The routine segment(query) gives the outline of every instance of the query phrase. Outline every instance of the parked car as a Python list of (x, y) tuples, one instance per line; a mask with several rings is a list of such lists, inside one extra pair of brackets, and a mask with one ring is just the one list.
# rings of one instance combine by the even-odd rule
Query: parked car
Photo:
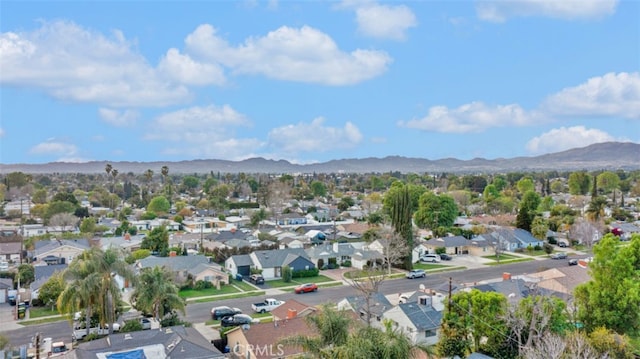
[(236, 315), (224, 317), (221, 321), (221, 327), (231, 327), (245, 325), (259, 322), (259, 319), (253, 318), (251, 316), (244, 314), (236, 314)]
[(237, 315), (235, 314), (240, 314), (243, 312), (238, 308), (233, 308), (226, 306), (219, 306), (211, 309), (211, 315), (213, 320), (218, 320), (225, 317), (230, 316)]
[(249, 281), (257, 285), (260, 285), (265, 283), (264, 277), (262, 275), (258, 274), (254, 274), (250, 276)]
[(568, 262), (568, 264), (569, 266), (578, 265), (578, 259), (570, 259)]
[(567, 243), (562, 241), (560, 241), (557, 243), (558, 247), (564, 248), (568, 247)]
[(141, 325), (143, 330), (150, 330), (151, 328), (151, 321), (147, 318), (142, 318), (140, 319), (140, 323)]
[(295, 288), (295, 293), (298, 294), (311, 292), (315, 292), (318, 290), (318, 286), (314, 283), (305, 283), (307, 284), (303, 284)]
[(418, 278), (422, 278), (426, 277), (426, 274), (424, 270), (420, 269), (415, 269), (413, 270), (412, 270), (406, 274), (406, 278), (411, 279)]
[(558, 252), (551, 255), (552, 260), (553, 259), (565, 259), (567, 258), (567, 254), (563, 252)]
[(419, 259), (423, 262), (431, 262), (433, 263), (438, 262), (441, 260), (441, 256), (437, 254), (425, 254)]
[(447, 261), (452, 260), (453, 257), (447, 254), (440, 254), (441, 261), (442, 260)]

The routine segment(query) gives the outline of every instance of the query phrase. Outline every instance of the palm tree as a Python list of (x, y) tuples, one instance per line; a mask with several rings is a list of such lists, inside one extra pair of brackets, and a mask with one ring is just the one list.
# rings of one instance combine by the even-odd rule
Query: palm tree
[(115, 278), (117, 274), (127, 280), (135, 281), (134, 274), (123, 260), (120, 251), (115, 248), (110, 248), (103, 252), (100, 248), (92, 248), (84, 252), (74, 260), (65, 272), (65, 277), (72, 280), (71, 284), (67, 286), (58, 299), (58, 305), (64, 313), (72, 313), (83, 307), (86, 311), (87, 327), (90, 327), (90, 320), (92, 312), (97, 312), (102, 326), (109, 323), (109, 332), (112, 334), (116, 305), (121, 299), (121, 292)]
[(372, 327), (365, 327), (361, 328), (351, 335), (344, 346), (336, 347), (333, 353), (333, 358), (366, 358), (395, 359), (418, 358), (423, 354), (429, 358), (434, 355), (432, 346), (428, 346), (417, 344), (413, 344), (409, 338), (404, 332), (392, 328), (392, 322), (386, 319), (384, 322), (385, 330)]
[(184, 313), (186, 305), (184, 299), (180, 297), (178, 288), (173, 282), (173, 274), (163, 267), (156, 266), (152, 268), (144, 268), (138, 278), (139, 282), (134, 291), (131, 297), (132, 303), (136, 309), (148, 313), (152, 313), (155, 319), (159, 321), (164, 315), (176, 309)]
[(163, 183), (167, 182), (166, 181), (167, 176), (169, 175), (169, 170), (168, 166), (164, 165), (166, 166), (162, 166), (161, 171), (161, 172), (163, 179)]
[(332, 358), (332, 348), (344, 345), (347, 341), (349, 334), (349, 327), (352, 320), (342, 312), (335, 309), (326, 303), (317, 314), (305, 317), (305, 319), (318, 335), (312, 337), (300, 335), (284, 338), (280, 343), (289, 346), (300, 346), (305, 352), (313, 354), (315, 358)]

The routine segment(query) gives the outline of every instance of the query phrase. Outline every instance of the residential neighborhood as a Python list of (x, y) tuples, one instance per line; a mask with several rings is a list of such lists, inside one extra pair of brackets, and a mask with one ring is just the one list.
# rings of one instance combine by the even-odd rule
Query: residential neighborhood
[[(640, 178), (625, 175), (628, 190), (596, 188), (596, 195), (570, 194), (570, 177), (536, 180), (524, 174), (510, 186), (504, 176), (501, 193), (488, 184), (479, 192), (467, 189), (464, 196), (476, 198), (474, 202), (459, 196), (462, 190), (447, 190), (432, 183), (416, 185), (388, 176), (386, 188), (363, 188), (362, 192), (350, 190), (347, 180), (329, 196), (329, 186), (314, 177), (301, 176), (297, 181), (308, 181), (306, 197), (291, 194), (304, 189), (288, 178), (289, 194), (279, 199), (256, 199), (256, 191), (232, 192), (233, 179), (211, 178), (219, 192), (178, 185), (185, 176), (176, 174), (171, 181), (142, 184), (126, 198), (114, 182), (98, 191), (58, 191), (29, 184), (24, 174), (11, 174), (25, 181), (18, 188), (31, 194), (21, 205), (26, 210), (6, 212), (0, 221), (0, 256), (5, 269), (0, 268), (0, 303), (3, 317), (16, 329), (42, 315), (52, 321), (74, 317), (73, 326), (87, 326), (87, 319), (108, 330), (65, 344), (70, 358), (100, 358), (109, 353), (143, 353), (148, 357), (221, 358), (257, 358), (292, 357), (306, 353), (303, 337), (315, 338), (322, 321), (348, 318), (346, 339), (373, 334), (397, 338), (418, 357), (423, 347), (425, 357), (522, 357), (529, 350), (525, 341), (508, 350), (487, 344), (499, 339), (488, 332), (479, 334), (466, 327), (469, 343), (460, 348), (450, 345), (452, 326), (460, 326), (457, 317), (497, 312), (491, 320), (504, 317), (508, 311), (543, 301), (559, 308), (567, 325), (576, 321), (606, 326), (583, 312), (594, 275), (591, 264), (610, 259), (597, 253), (625, 253), (640, 247), (639, 196)], [(187, 322), (191, 308), (235, 298), (241, 303), (263, 303), (266, 310), (245, 310), (220, 319)], [(448, 273), (461, 273), (495, 267), (497, 275), (479, 280), (435, 281)], [(90, 285), (88, 268), (105, 275), (109, 282), (92, 290), (98, 297), (85, 300), (79, 286)], [(499, 269), (515, 268), (526, 263), (539, 263), (535, 271), (516, 275)], [(511, 194), (519, 190), (514, 202), (497, 213), (495, 201)], [(404, 282), (405, 292), (383, 292), (383, 282)], [(404, 274), (413, 269), (426, 273), (410, 285)], [(393, 207), (414, 206), (409, 217), (398, 217)], [(409, 240), (396, 227), (404, 220), (412, 227)], [(108, 297), (118, 304), (111, 307), (88, 307)], [(326, 291), (334, 293), (329, 303), (316, 303), (316, 297)], [(402, 191), (409, 196), (413, 190), (418, 201), (402, 205)], [(596, 186), (604, 173), (580, 178)], [(34, 203), (34, 191), (46, 192), (45, 201)], [(118, 197), (118, 202), (100, 202), (99, 196)], [(330, 350), (349, 350), (348, 340)], [(282, 178), (272, 177), (269, 183), (282, 186)], [(138, 327), (144, 320), (153, 331)], [(32, 350), (45, 350), (44, 341)], [(472, 308), (486, 302), (493, 306)], [(640, 306), (640, 298), (628, 299)], [(283, 296), (298, 293), (294, 300)], [(134, 178), (122, 178), (123, 185)]]

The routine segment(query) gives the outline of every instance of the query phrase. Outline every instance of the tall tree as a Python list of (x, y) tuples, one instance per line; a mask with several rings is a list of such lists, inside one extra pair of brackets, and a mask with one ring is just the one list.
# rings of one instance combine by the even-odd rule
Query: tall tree
[(568, 183), (570, 194), (575, 195), (585, 195), (588, 193), (590, 184), (591, 183), (591, 179), (588, 173), (584, 172), (574, 172), (569, 175)]
[(161, 167), (161, 173), (163, 180), (163, 184), (166, 183), (167, 178), (169, 174), (169, 167), (165, 165)]
[(619, 247), (619, 239), (612, 234), (607, 234), (601, 240), (598, 245), (593, 247), (594, 258), (589, 264), (592, 279), (588, 282), (578, 286), (575, 291), (575, 300), (578, 310), (578, 316), (589, 332), (598, 327), (603, 326), (622, 334), (637, 335), (640, 331), (640, 272), (640, 235), (633, 235), (629, 245)]
[(431, 192), (426, 192), (420, 196), (418, 211), (414, 215), (415, 221), (417, 226), (423, 228), (428, 228), (434, 230), (440, 227), (451, 227), (458, 215), (458, 209), (453, 198), (446, 195), (437, 195)]
[(304, 317), (312, 328), (313, 327), (318, 335), (310, 337), (300, 335), (284, 338), (280, 343), (286, 345), (299, 346), (315, 358), (329, 358), (331, 353), (332, 348), (344, 345), (347, 341), (349, 334), (349, 329), (352, 322), (348, 315), (342, 312), (337, 310), (332, 306), (326, 304), (321, 307), (320, 312)]
[(541, 198), (536, 192), (532, 191), (527, 191), (524, 195), (519, 207), (518, 213), (516, 217), (516, 226), (527, 231), (531, 231), (531, 226), (535, 217), (537, 213), (537, 209), (540, 204)]
[(413, 234), (412, 219), (411, 200), (408, 187), (403, 185), (399, 190), (392, 193), (392, 196), (389, 200), (391, 224), (395, 232), (405, 240), (409, 249), (403, 261), (405, 269), (412, 269), (412, 257), (410, 252), (413, 248)]
[(177, 310), (184, 312), (186, 304), (184, 300), (178, 295), (179, 290), (173, 281), (173, 274), (163, 267), (156, 266), (152, 268), (144, 268), (140, 274), (138, 280), (138, 284), (132, 294), (131, 298), (133, 305), (136, 309), (146, 313), (152, 314), (156, 320), (160, 320), (167, 314)]

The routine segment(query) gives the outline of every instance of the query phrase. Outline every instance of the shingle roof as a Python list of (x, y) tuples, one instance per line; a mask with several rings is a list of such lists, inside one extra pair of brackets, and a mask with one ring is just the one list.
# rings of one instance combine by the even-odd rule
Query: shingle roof
[(253, 265), (253, 262), (249, 254), (245, 254), (243, 255), (233, 255), (231, 258), (237, 266), (249, 266)]
[[(309, 258), (304, 249), (300, 248), (286, 248), (288, 249), (270, 250), (261, 250), (253, 252), (255, 256), (260, 263), (263, 268), (271, 268), (285, 265), (296, 258), (292, 258), (288, 256), (291, 254), (302, 257), (308, 259)], [(289, 262), (285, 262), (288, 260)]]
[(194, 328), (186, 328), (182, 326), (175, 326), (156, 330), (147, 330), (127, 333), (113, 334), (107, 337), (79, 344), (76, 348), (75, 352), (78, 359), (91, 359), (103, 357), (108, 353), (126, 352), (153, 346), (162, 345), (167, 357), (179, 359), (197, 359), (224, 358), (226, 357)]
[(254, 353), (256, 359), (269, 358), (274, 358), (273, 353), (278, 352), (278, 357), (287, 357), (303, 353), (302, 348), (294, 346), (283, 346), (280, 351), (277, 345), (278, 341), (287, 337), (298, 335), (309, 336), (313, 336), (317, 335), (316, 331), (308, 325), (307, 321), (302, 316), (284, 321), (279, 321), (277, 324), (273, 323), (260, 323), (251, 325), (249, 329), (245, 330), (240, 327), (234, 330), (242, 330), (247, 342), (255, 348), (267, 348), (273, 344), (273, 351), (264, 351), (256, 350)]
[[(370, 315), (375, 316), (380, 315), (392, 307), (392, 306), (388, 299), (383, 294), (379, 293), (375, 293), (371, 295), (370, 304)], [(357, 312), (366, 311), (366, 298), (363, 296), (350, 296), (345, 298), (356, 313)]]
[(33, 257), (37, 257), (45, 253), (63, 246), (68, 246), (80, 249), (81, 250), (85, 250), (90, 248), (90, 244), (88, 240), (84, 239), (69, 240), (61, 239), (63, 240), (57, 239), (59, 240), (41, 241), (36, 241), (35, 248), (33, 252)]
[(34, 267), (34, 279), (36, 280), (43, 279), (47, 279), (52, 276), (55, 272), (62, 271), (66, 269), (68, 265), (66, 264), (55, 264), (57, 265), (35, 266)]
[(188, 256), (160, 257), (152, 256), (147, 257), (138, 261), (141, 268), (160, 266), (161, 267), (163, 266), (169, 268), (174, 271), (191, 270), (200, 264), (205, 264), (212, 265), (207, 257), (203, 255), (190, 255)]
[(422, 331), (439, 328), (442, 320), (442, 313), (435, 310), (432, 306), (420, 305), (414, 302), (399, 304), (398, 306), (405, 314), (418, 330)]

